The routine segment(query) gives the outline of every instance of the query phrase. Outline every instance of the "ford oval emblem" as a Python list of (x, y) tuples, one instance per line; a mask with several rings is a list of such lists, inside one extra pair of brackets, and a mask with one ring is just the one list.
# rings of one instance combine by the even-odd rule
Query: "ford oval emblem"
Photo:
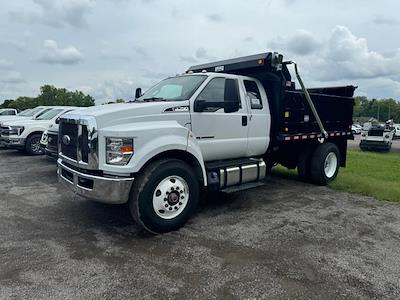
[(70, 144), (71, 140), (71, 139), (68, 135), (64, 135), (62, 138), (62, 140), (64, 144), (64, 145), (68, 146)]

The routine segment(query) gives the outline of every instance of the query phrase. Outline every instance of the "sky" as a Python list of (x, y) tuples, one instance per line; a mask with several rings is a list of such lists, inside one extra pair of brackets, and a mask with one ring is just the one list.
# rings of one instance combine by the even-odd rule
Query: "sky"
[(73, 90), (80, 90), (93, 96), (98, 104), (121, 98), (128, 100), (133, 99), (136, 87), (146, 89), (166, 77), (182, 73), (191, 65), (270, 51), (278, 51), (284, 55), (284, 59), (297, 61), (304, 83), (310, 87), (344, 85), (358, 85), (357, 94), (371, 98), (400, 98), (400, 0), (367, 1), (363, 0), (340, 0), (332, 1), (310, 0), (92, 0), (2, 0), (0, 14), (0, 102), (20, 96), (37, 96), (42, 85), (49, 84)]

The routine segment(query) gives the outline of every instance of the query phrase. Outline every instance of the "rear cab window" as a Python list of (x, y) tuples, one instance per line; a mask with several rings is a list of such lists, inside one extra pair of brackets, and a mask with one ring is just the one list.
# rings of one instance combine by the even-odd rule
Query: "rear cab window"
[(251, 109), (261, 109), (263, 108), (262, 99), (260, 91), (256, 82), (252, 80), (243, 80), (244, 86), (245, 86), (246, 96), (247, 97), (249, 98)]

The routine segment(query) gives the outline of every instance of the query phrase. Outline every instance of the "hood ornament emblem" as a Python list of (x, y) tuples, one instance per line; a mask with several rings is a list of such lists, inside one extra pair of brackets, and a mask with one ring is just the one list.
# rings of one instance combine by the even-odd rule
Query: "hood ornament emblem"
[(62, 138), (62, 143), (63, 141), (64, 145), (68, 146), (70, 144), (71, 140), (71, 139), (68, 135), (64, 135)]

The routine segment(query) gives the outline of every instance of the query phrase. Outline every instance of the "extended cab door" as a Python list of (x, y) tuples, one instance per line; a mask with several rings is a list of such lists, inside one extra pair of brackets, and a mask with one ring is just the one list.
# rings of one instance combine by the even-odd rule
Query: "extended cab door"
[[(205, 161), (209, 161), (234, 158), (246, 157), (247, 150), (248, 116), (244, 100), (240, 95), (240, 87), (238, 79), (234, 76), (230, 77), (212, 77), (191, 104), (191, 121), (192, 131), (195, 135), (202, 152), (203, 157)], [(224, 102), (232, 100), (239, 101), (239, 111), (228, 113), (224, 111)]]
[(248, 136), (248, 149), (247, 156), (255, 156), (264, 154), (269, 146), (270, 138), (270, 132), (271, 118), (267, 96), (265, 91), (262, 85), (259, 81), (249, 77), (245, 77), (241, 80), (242, 86), (245, 92), (247, 105), (249, 109)]

